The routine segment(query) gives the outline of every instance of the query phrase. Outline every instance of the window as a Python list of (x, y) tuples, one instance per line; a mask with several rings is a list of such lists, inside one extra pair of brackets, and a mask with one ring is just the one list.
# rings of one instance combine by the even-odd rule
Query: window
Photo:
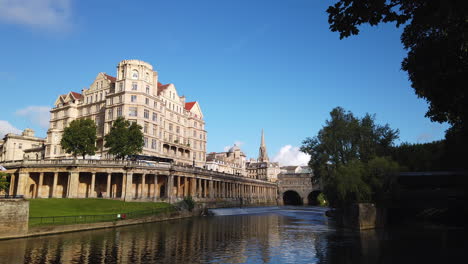
[(120, 82), (119, 85), (119, 92), (123, 91), (123, 87), (124, 83), (122, 82)]
[(145, 109), (144, 112), (144, 118), (148, 119), (149, 117), (149, 111)]
[(149, 123), (145, 122), (144, 127), (144, 133), (148, 133), (148, 124)]
[(124, 102), (122, 100), (122, 95), (120, 95), (119, 98), (119, 103), (120, 103)]
[(196, 137), (196, 131), (193, 131), (193, 137), (197, 138)]
[(149, 74), (147, 71), (145, 74), (145, 80), (148, 81), (149, 81)]
[(133, 82), (132, 85), (132, 90), (138, 90), (138, 84), (135, 82)]
[(148, 105), (149, 105), (149, 98), (145, 98), (145, 104)]
[(123, 116), (122, 115), (122, 107), (121, 106), (117, 108), (117, 117)]
[(157, 107), (157, 102), (155, 100), (154, 105), (155, 110)]
[(157, 114), (153, 112), (152, 116), (152, 120), (155, 121), (157, 121)]
[(157, 129), (155, 125), (153, 125), (153, 133), (152, 133), (155, 137), (157, 133)]
[(172, 142), (172, 135), (169, 135), (169, 142)]
[(147, 148), (148, 146), (148, 138), (146, 137), (144, 137), (144, 147)]
[(138, 79), (139, 75), (138, 71), (136, 70), (132, 70), (132, 79)]
[(100, 93), (100, 98), (101, 102), (103, 99), (103, 95), (104, 94)]
[(149, 94), (150, 92), (150, 88), (147, 84), (146, 89), (146, 93)]
[(136, 118), (137, 114), (137, 107), (129, 107), (129, 116), (135, 116)]
[(113, 119), (113, 111), (114, 110), (110, 109), (108, 111), (108, 117), (109, 119)]
[(137, 96), (135, 95), (131, 95), (131, 102), (136, 102), (137, 98)]
[(152, 139), (151, 149), (152, 147), (152, 149), (156, 149), (157, 143), (155, 139)]
[(178, 125), (176, 128), (176, 133), (178, 133), (179, 135), (180, 131), (180, 127)]

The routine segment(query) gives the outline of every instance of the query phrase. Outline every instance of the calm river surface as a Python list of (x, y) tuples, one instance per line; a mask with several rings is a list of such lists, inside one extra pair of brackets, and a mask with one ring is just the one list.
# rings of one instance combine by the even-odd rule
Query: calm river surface
[[(311, 207), (284, 207), (282, 208), (235, 210), (229, 209), (216, 211), (221, 216), (200, 217), (110, 229), (81, 232), (14, 240), (0, 241), (0, 263), (155, 263), (425, 263), (458, 263), (468, 252), (466, 229), (432, 228), (417, 228), (401, 227), (388, 230), (357, 232), (336, 229), (324, 214), (324, 209)], [(242, 213), (238, 215), (228, 215)]]

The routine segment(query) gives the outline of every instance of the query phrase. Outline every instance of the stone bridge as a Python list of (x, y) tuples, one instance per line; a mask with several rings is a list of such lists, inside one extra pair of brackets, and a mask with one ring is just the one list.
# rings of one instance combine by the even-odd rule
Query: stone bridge
[(315, 205), (318, 194), (322, 192), (318, 185), (313, 184), (312, 179), (312, 173), (282, 173), (278, 175), (278, 204), (283, 205)]
[(175, 202), (189, 196), (199, 202), (227, 202), (251, 204), (276, 204), (277, 196), (277, 187), (276, 183), (197, 168), (180, 166), (169, 163), (150, 163), (138, 161), (98, 160), (27, 160), (19, 162), (14, 162), (1, 164), (11, 173), (9, 195), (23, 195), (27, 198), (91, 198), (98, 197), (131, 201), (158, 201)]

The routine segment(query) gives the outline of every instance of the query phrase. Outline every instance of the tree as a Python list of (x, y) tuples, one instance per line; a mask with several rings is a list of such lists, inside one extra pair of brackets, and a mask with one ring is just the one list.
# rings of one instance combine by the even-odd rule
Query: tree
[(72, 121), (69, 126), (65, 128), (61, 141), (61, 146), (67, 153), (71, 153), (75, 158), (79, 155), (83, 156), (83, 160), (86, 155), (94, 155), (96, 150), (97, 149), (95, 145), (96, 141), (96, 131), (97, 127), (93, 120), (89, 119), (78, 119)]
[(427, 100), (429, 104), (429, 109), (426, 116), (437, 122), (448, 122), (453, 125), (462, 126), (466, 136), (468, 112), (468, 100), (466, 78), (468, 74), (468, 0), (389, 0), (341, 0), (327, 9), (331, 31), (340, 33), (340, 39), (359, 34), (358, 26), (365, 24), (376, 25), (380, 23), (395, 22), (397, 27), (406, 25), (400, 39), (408, 53), (402, 64), (402, 69), (408, 72), (409, 78), (417, 95)]
[[(374, 201), (383, 189), (386, 173), (371, 173), (369, 165), (373, 165), (376, 158), (390, 156), (394, 142), (398, 137), (399, 131), (391, 129), (388, 124), (384, 125), (375, 124), (375, 116), (367, 114), (362, 118), (356, 118), (350, 111), (346, 112), (342, 107), (336, 107), (330, 113), (331, 119), (326, 121), (325, 126), (319, 131), (317, 136), (305, 139), (300, 150), (311, 155), (309, 165), (314, 171), (315, 176), (322, 179), (325, 194), (332, 206), (339, 206), (358, 201)], [(393, 173), (390, 169), (396, 167), (390, 164), (387, 173)]]
[(116, 156), (117, 158), (122, 159), (129, 155), (134, 155), (139, 153), (143, 150), (144, 142), (144, 136), (141, 130), (142, 128), (141, 126), (133, 122), (130, 122), (122, 117), (119, 117), (113, 124), (111, 129), (109, 133), (105, 137), (105, 147), (109, 149), (109, 153)]
[(8, 176), (9, 178), (9, 175), (5, 173), (1, 172), (0, 173), (0, 191), (4, 191), (7, 192), (9, 188), (9, 183), (7, 179)]

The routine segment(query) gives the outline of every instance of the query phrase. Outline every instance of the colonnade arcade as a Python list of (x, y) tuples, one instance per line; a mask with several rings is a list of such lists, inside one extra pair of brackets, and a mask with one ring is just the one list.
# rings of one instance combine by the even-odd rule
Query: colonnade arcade
[(119, 169), (79, 167), (72, 168), (66, 167), (52, 167), (48, 168), (20, 168), (11, 175), (9, 195), (23, 195), (27, 198), (94, 198), (99, 197), (111, 199), (130, 200), (155, 200), (172, 202), (190, 196), (199, 201), (236, 200), (244, 199), (259, 202), (276, 202), (277, 192), (276, 184), (222, 173), (215, 175), (209, 170), (205, 176), (197, 169), (198, 173), (188, 173), (186, 168), (182, 171), (172, 170), (144, 169)]

